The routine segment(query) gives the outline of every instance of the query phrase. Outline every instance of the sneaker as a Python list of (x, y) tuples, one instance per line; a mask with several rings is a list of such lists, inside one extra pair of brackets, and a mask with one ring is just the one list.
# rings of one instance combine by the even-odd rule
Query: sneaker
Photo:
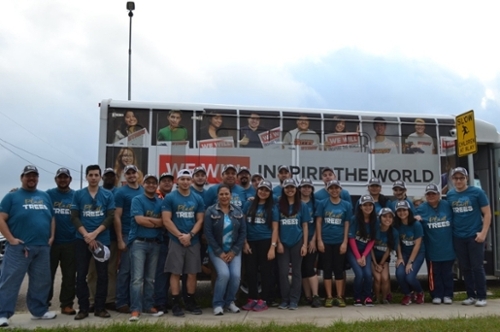
[(478, 299), (475, 304), (476, 307), (484, 307), (488, 304), (487, 303), (486, 299)]
[(407, 295), (405, 295), (402, 300), (401, 303), (401, 305), (408, 305), (412, 303), (411, 296)]
[(278, 309), (287, 309), (288, 307), (288, 302), (284, 301), (285, 302), (281, 302), (281, 303), (278, 307)]
[(202, 314), (202, 310), (201, 309), (193, 300), (192, 303), (190, 303), (186, 304), (186, 310), (192, 314), (195, 315), (200, 315)]
[(364, 305), (367, 307), (373, 307), (374, 305), (372, 299), (369, 297), (367, 297), (364, 302)]
[(315, 295), (316, 296), (313, 296), (311, 304), (310, 304), (312, 308), (317, 308), (321, 307), (321, 302), (319, 296)]
[[(248, 311), (252, 311), (255, 306), (256, 306), (258, 302), (257, 301), (252, 299), (248, 299), (247, 303), (242, 307), (243, 310)], [(261, 301), (263, 300), (258, 300)]]
[(433, 304), (438, 305), (442, 303), (442, 302), (441, 298), (437, 298), (437, 297), (433, 299), (432, 302)]
[(418, 304), (423, 304), (424, 302), (424, 292), (421, 292), (416, 295), (416, 299), (415, 303)]
[(465, 306), (474, 305), (476, 303), (476, 299), (471, 297), (469, 298), (468, 298), (462, 301), (462, 305), (467, 305)]
[(391, 302), (393, 298), (392, 293), (388, 293), (386, 297), (386, 300), (389, 302)]
[(75, 315), (76, 313), (76, 311), (70, 306), (65, 307), (61, 308), (61, 313), (67, 315)]
[(346, 305), (345, 300), (341, 297), (339, 297), (335, 300), (337, 300), (338, 306), (339, 307), (344, 308), (342, 307), (346, 307)]
[(138, 311), (132, 311), (130, 318), (129, 316), (129, 321), (134, 322), (139, 320), (140, 312)]
[(159, 317), (163, 315), (164, 313), (163, 311), (159, 310), (158, 310), (154, 307), (151, 308), (145, 312), (145, 313), (154, 317)]
[(334, 299), (332, 298), (326, 298), (325, 301), (325, 307), (332, 307), (333, 305), (333, 303)]
[(230, 303), (226, 308), (227, 311), (233, 313), (238, 313), (240, 312), (240, 308), (235, 305), (234, 301)]
[(256, 312), (259, 312), (267, 310), (268, 308), (266, 301), (264, 301), (260, 299), (256, 303), (253, 307), (252, 310)]
[(53, 311), (47, 311), (44, 315), (40, 316), (36, 316), (32, 315), (31, 319), (34, 320), (48, 320), (53, 319), (57, 317), (57, 314)]
[(382, 301), (382, 304), (391, 304), (391, 302), (389, 300), (385, 299)]
[(291, 302), (288, 307), (289, 310), (297, 310), (298, 308), (298, 304), (294, 302)]
[(178, 317), (183, 317), (185, 316), (184, 312), (180, 306), (179, 304), (174, 304), (172, 307), (172, 312), (173, 316)]
[(222, 316), (224, 313), (224, 311), (222, 307), (218, 306), (219, 307), (215, 307), (213, 311), (214, 313), (214, 315), (218, 316)]
[(8, 318), (4, 317), (0, 317), (0, 327), (8, 327), (9, 325)]
[(448, 297), (444, 297), (443, 302), (444, 304), (448, 304), (448, 305), (453, 303), (453, 302), (452, 298)]
[(356, 299), (354, 302), (354, 306), (358, 307), (362, 306), (363, 303), (362, 302), (360, 299)]

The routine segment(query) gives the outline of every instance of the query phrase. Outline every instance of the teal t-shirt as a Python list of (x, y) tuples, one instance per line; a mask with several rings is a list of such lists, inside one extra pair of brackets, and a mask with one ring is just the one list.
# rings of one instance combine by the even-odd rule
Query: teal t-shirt
[[(396, 227), (399, 233), (400, 244), (402, 253), (406, 255), (410, 255), (415, 245), (415, 241), (420, 238), (424, 236), (422, 224), (418, 221), (415, 221), (413, 225), (403, 225), (403, 224), (398, 227)], [(418, 253), (425, 253), (425, 245), (423, 240), (422, 242)]]
[[(108, 211), (115, 209), (115, 204), (113, 194), (109, 191), (100, 187), (94, 198), (89, 194), (88, 187), (75, 191), (71, 208), (71, 210), (75, 210), (79, 212), (80, 221), (87, 232), (91, 232), (98, 228), (104, 221), (107, 217)], [(103, 244), (109, 246), (110, 244), (110, 232), (108, 228), (97, 236), (97, 240)], [(77, 229), (76, 235), (77, 239), (83, 240), (83, 237)]]
[(315, 207), (313, 206), (313, 202), (311, 198), (307, 203), (304, 203), (307, 205), (310, 215), (310, 220), (308, 223), (308, 241), (311, 241), (312, 237), (313, 237), (316, 230), (316, 226), (314, 214), (315, 212)]
[(481, 208), (490, 205), (487, 197), (483, 190), (479, 188), (470, 186), (465, 190), (459, 193), (454, 189), (447, 193), (447, 200), (450, 204), (453, 212), (453, 235), (458, 238), (464, 238), (475, 237), (477, 232), (481, 232), (483, 224)]
[(132, 188), (128, 185), (124, 185), (116, 190), (114, 194), (116, 208), (122, 208), (121, 224), (122, 228), (122, 233), (124, 236), (128, 236), (130, 232), (130, 227), (132, 219), (131, 214), (131, 209), (132, 199), (137, 196), (143, 195), (144, 191), (144, 187), (140, 186), (136, 189)]
[(47, 246), (51, 235), (51, 223), (53, 215), (52, 202), (49, 195), (45, 192), (39, 190), (29, 191), (21, 188), (13, 192), (8, 193), (2, 200), (0, 204), (0, 212), (8, 214), (7, 225), (13, 236), (23, 241), (26, 246), (30, 245)]
[[(365, 221), (358, 221), (357, 217), (356, 216), (352, 216), (349, 226), (349, 229), (348, 238), (354, 238), (356, 241), (357, 247), (359, 251), (359, 252), (363, 252), (366, 248), (367, 244), (371, 239), (371, 228), (369, 223), (365, 223), (363, 222)], [(362, 239), (360, 231), (361, 223), (361, 222), (365, 224), (367, 237)]]
[[(196, 214), (205, 212), (205, 207), (201, 197), (190, 190), (189, 194), (185, 196), (176, 191), (174, 191), (167, 195), (163, 201), (161, 206), (162, 212), (165, 211), (171, 212), (172, 216), (172, 221), (180, 232), (186, 234), (190, 232), (196, 223)], [(196, 234), (191, 240), (192, 245), (199, 243), (199, 234)], [(170, 239), (180, 244), (178, 238), (169, 232)]]
[(342, 200), (338, 203), (332, 203), (330, 198), (318, 202), (315, 215), (317, 217), (321, 217), (322, 233), (321, 237), (324, 244), (341, 244), (344, 240), (345, 228), (345, 223), (350, 221), (352, 217), (352, 207), (349, 202)]
[(148, 238), (148, 239), (155, 238), (161, 239), (161, 235), (163, 231), (163, 227), (157, 228), (152, 228), (143, 226), (137, 223), (135, 219), (136, 216), (142, 216), (154, 218), (161, 218), (161, 210), (162, 200), (156, 196), (154, 198), (150, 198), (143, 194), (133, 198), (132, 201), (131, 214), (132, 218), (128, 240), (129, 244), (133, 242), (137, 237)]
[[(249, 208), (252, 202), (248, 201), (245, 205), (243, 211), (246, 217), (247, 235), (247, 241), (257, 241), (271, 239), (272, 235), (272, 226), (266, 224), (267, 217), (264, 208), (264, 204), (259, 204), (256, 211), (255, 218), (253, 222), (251, 217), (248, 213)], [(279, 221), (279, 215), (278, 208), (274, 204), (272, 211), (272, 221)]]
[[(373, 249), (376, 257), (378, 261), (379, 261), (388, 249), (388, 232), (380, 230), (380, 222), (378, 219), (376, 227), (377, 228), (376, 237)], [(392, 226), (392, 235), (394, 244), (392, 250), (397, 250), (399, 243), (399, 234), (397, 230)]]
[[(279, 215), (279, 220), (272, 222), (279, 222), (279, 235), (280, 241), (284, 246), (288, 247), (292, 247), (298, 243), (303, 238), (303, 232), (302, 223), (309, 223), (311, 216), (308, 208), (305, 203), (301, 202), (301, 206), (296, 214), (288, 216), (280, 212)], [(289, 206), (289, 213), (291, 213), (293, 209), (293, 206)]]
[(76, 230), (71, 220), (71, 206), (73, 198), (75, 191), (71, 189), (67, 192), (62, 192), (57, 188), (53, 188), (46, 191), (50, 197), (52, 201), (56, 225), (55, 234), (54, 244), (60, 244), (73, 242), (76, 238)]

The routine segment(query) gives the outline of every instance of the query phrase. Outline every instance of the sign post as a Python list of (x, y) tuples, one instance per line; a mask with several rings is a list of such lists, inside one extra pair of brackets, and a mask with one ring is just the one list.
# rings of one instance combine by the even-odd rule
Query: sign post
[(474, 111), (470, 109), (470, 111), (457, 115), (455, 119), (456, 125), (457, 146), (458, 152), (458, 157), (463, 157), (477, 152), (477, 145), (475, 128)]

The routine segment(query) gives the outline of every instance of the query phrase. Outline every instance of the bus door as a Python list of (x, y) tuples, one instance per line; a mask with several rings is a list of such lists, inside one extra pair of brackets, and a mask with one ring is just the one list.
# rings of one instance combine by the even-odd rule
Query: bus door
[(500, 276), (500, 146), (496, 146), (492, 151), (493, 160), (490, 177), (491, 181), (490, 180), (492, 192), (490, 196), (489, 194), (490, 203), (492, 210), (492, 224), (490, 234), (492, 234), (493, 241), (492, 242), (493, 246), (494, 276)]

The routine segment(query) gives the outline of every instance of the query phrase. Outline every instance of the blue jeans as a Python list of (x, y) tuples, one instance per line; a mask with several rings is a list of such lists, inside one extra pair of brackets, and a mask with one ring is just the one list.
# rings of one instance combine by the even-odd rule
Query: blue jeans
[(29, 279), (29, 285), (26, 300), (27, 307), (32, 315), (39, 317), (44, 315), (48, 310), (47, 299), (51, 286), (50, 261), (50, 246), (29, 246), (27, 258), (24, 249), (28, 247), (23, 244), (12, 246), (7, 241), (6, 245), (4, 258), (0, 275), (0, 317), (5, 318), (9, 318), (14, 314), (18, 295), (22, 283), (26, 273), (28, 273)]
[(410, 256), (410, 254), (403, 254), (404, 264), (399, 265), (396, 269), (396, 277), (401, 290), (404, 295), (410, 295), (411, 291), (419, 293), (423, 292), (422, 286), (417, 278), (417, 275), (424, 261), (425, 253), (419, 253), (416, 257), (412, 265), (412, 270), (408, 275), (405, 270)]
[[(78, 239), (75, 241), (76, 271), (77, 275), (76, 286), (76, 294), (78, 299), (79, 309), (83, 311), (88, 311), (90, 306), (89, 301), (90, 294), (87, 282), (87, 275), (89, 270), (89, 266), (92, 254), (84, 240)], [(108, 288), (108, 261), (100, 262), (94, 260), (97, 275), (96, 290), (94, 302), (95, 311), (103, 310), (105, 308), (105, 304)]]
[[(120, 256), (120, 261), (118, 269), (117, 279), (116, 286), (116, 309), (130, 304), (130, 289), (131, 277), (130, 254), (130, 247), (125, 251), (119, 251)], [(124, 243), (128, 243), (128, 235), (123, 235), (122, 233)]]
[(158, 255), (156, 271), (154, 287), (154, 292), (155, 306), (166, 306), (167, 302), (169, 286), (169, 273), (164, 271), (166, 259), (168, 252), (168, 245), (164, 241), (159, 244), (159, 255)]
[(154, 305), (154, 290), (155, 276), (160, 247), (159, 243), (135, 240), (130, 247), (131, 267), (131, 284), (130, 288), (131, 306), (131, 311), (137, 311), (150, 310)]
[(363, 267), (359, 265), (354, 254), (350, 248), (347, 252), (347, 257), (349, 264), (350, 264), (355, 275), (354, 280), (354, 299), (357, 300), (358, 299), (363, 301), (365, 299), (372, 296), (372, 287), (373, 281), (372, 281), (371, 258), (371, 253), (366, 258), (366, 265)]
[(209, 256), (211, 261), (217, 272), (217, 277), (215, 283), (212, 303), (214, 308), (217, 307), (227, 307), (231, 302), (235, 301), (236, 294), (240, 284), (241, 272), (241, 253), (233, 258), (231, 262), (227, 263), (223, 261), (220, 257), (216, 256), (213, 252), (209, 251)]
[(427, 261), (428, 269), (429, 283), (429, 287), (431, 291), (432, 298), (438, 298), (442, 299), (445, 297), (453, 298), (453, 294), (454, 284), (452, 268), (453, 268), (454, 260), (448, 261)]
[(484, 260), (484, 243), (479, 243), (475, 241), (475, 237), (467, 238), (458, 238), (454, 237), (454, 247), (459, 264), (460, 269), (464, 277), (464, 282), (466, 287), (467, 297), (470, 297), (480, 299), (486, 299), (486, 280), (483, 262)]

